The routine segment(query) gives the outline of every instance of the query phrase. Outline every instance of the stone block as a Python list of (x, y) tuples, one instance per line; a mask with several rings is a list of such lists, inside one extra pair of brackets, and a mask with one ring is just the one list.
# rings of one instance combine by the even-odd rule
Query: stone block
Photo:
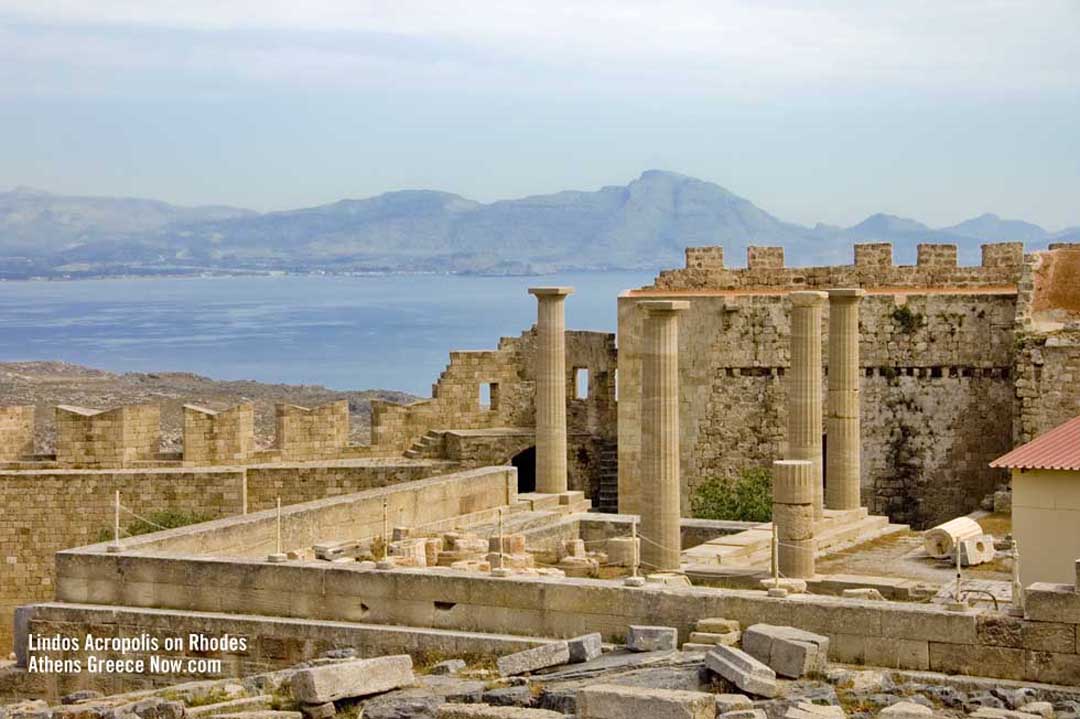
[(616, 566), (630, 567), (639, 555), (639, 550), (640, 540), (629, 537), (614, 537), (607, 540), (604, 546), (608, 557), (608, 564)]
[(747, 709), (741, 709), (717, 715), (723, 719), (768, 719), (768, 715), (764, 710), (749, 708)]
[(716, 715), (716, 704), (713, 694), (701, 692), (600, 684), (581, 689), (577, 695), (577, 714), (580, 719), (689, 719), (714, 719)]
[(854, 588), (841, 590), (843, 598), (858, 599), (872, 601), (884, 601), (885, 598), (877, 588)]
[(798, 678), (810, 673), (821, 673), (825, 670), (829, 645), (828, 637), (790, 627), (761, 624), (756, 624), (747, 628), (743, 635), (743, 648), (750, 655), (771, 667), (777, 674), (792, 678)]
[(431, 667), (430, 673), (434, 675), (444, 675), (455, 674), (465, 669), (467, 665), (465, 661), (460, 659), (451, 659), (437, 663)]
[(1025, 616), (1028, 620), (1051, 622), (1062, 622), (1074, 624), (1080, 624), (1080, 596), (1073, 585), (1035, 582), (1025, 589)]
[(906, 701), (901, 701), (882, 709), (879, 715), (879, 719), (922, 719), (926, 717), (933, 717), (933, 710), (924, 705)]
[(346, 662), (303, 669), (296, 672), (291, 679), (292, 696), (298, 701), (306, 704), (318, 704), (383, 692), (413, 683), (415, 679), (412, 668), (411, 656), (405, 655), (395, 655)]
[(997, 556), (992, 535), (983, 534), (975, 537), (964, 538), (959, 542), (962, 566), (974, 566), (992, 561)]
[(775, 671), (745, 652), (735, 648), (720, 645), (715, 647), (706, 654), (705, 665), (710, 670), (743, 691), (768, 698), (775, 697), (779, 692)]
[(832, 705), (820, 705), (807, 702), (799, 702), (793, 706), (789, 707), (783, 716), (786, 719), (844, 719), (847, 715), (841, 707)]
[(741, 632), (716, 633), (702, 632), (692, 632), (689, 636), (689, 643), (709, 645), (720, 645), (735, 646), (739, 641), (741, 636)]
[(677, 649), (678, 634), (677, 629), (670, 627), (631, 625), (627, 635), (626, 645), (628, 650), (640, 652), (672, 650)]
[(723, 693), (716, 695), (715, 699), (717, 714), (724, 714), (740, 710), (747, 710), (752, 708), (752, 702), (746, 695), (740, 694)]
[(436, 710), (436, 719), (565, 719), (563, 714), (551, 710), (505, 706), (492, 706), (484, 704), (469, 704), (447, 703), (439, 706)]
[(336, 716), (336, 708), (333, 702), (326, 702), (321, 704), (303, 705), (303, 715), (309, 719), (331, 719)]
[(600, 633), (591, 633), (568, 640), (567, 643), (569, 650), (569, 661), (572, 663), (582, 663), (599, 657), (602, 653), (602, 638)]
[(736, 620), (721, 618), (704, 618), (696, 622), (695, 627), (697, 631), (711, 633), (719, 633), (740, 632), (740, 623)]
[(519, 652), (499, 657), (496, 663), (501, 676), (512, 676), (549, 667), (568, 663), (570, 659), (569, 647), (567, 641), (559, 641), (543, 645)]

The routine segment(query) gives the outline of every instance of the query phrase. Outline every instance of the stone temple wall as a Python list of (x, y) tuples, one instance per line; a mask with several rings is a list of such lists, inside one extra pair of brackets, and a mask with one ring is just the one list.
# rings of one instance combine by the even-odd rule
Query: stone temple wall
[(12, 406), (0, 407), (0, 462), (10, 462), (22, 460), (34, 454), (34, 438), (35, 406)]
[[(746, 467), (765, 467), (785, 454), (786, 408), (785, 374), (789, 365), (789, 291), (811, 287), (870, 286), (861, 306), (862, 423), (863, 441), (862, 487), (864, 504), (899, 521), (922, 526), (969, 511), (1007, 475), (987, 467), (987, 463), (1013, 447), (1016, 286), (1022, 269), (1012, 244), (985, 246), (983, 267), (955, 268), (955, 254), (947, 249), (923, 249), (919, 267), (897, 269), (886, 262), (892, 251), (887, 245), (856, 246), (863, 268), (875, 261), (881, 272), (862, 275), (859, 267), (776, 270), (777, 256), (769, 257), (768, 287), (719, 290), (686, 286), (704, 278), (750, 280), (759, 269), (717, 270), (715, 255), (687, 257), (689, 262), (714, 268), (662, 273), (655, 286), (624, 295), (619, 301), (619, 511), (637, 512), (640, 447), (640, 311), (633, 306), (640, 299), (678, 298), (691, 301), (691, 309), (680, 318), (681, 448), (684, 514), (689, 514), (689, 498), (696, 483), (711, 476), (733, 477)], [(828, 364), (828, 307), (823, 316), (823, 361)], [(921, 290), (910, 286), (919, 275), (932, 284)], [(945, 281), (954, 281), (959, 286), (943, 292)]]
[[(429, 430), (444, 429), (532, 428), (535, 422), (534, 397), (536, 350), (536, 335), (534, 327), (518, 337), (501, 338), (496, 350), (451, 352), (449, 364), (433, 387), (432, 399), (404, 405), (372, 400), (372, 444), (380, 449), (391, 448), (399, 452), (407, 449)], [(567, 432), (615, 437), (615, 378), (616, 356), (613, 333), (566, 331), (567, 394)], [(587, 369), (589, 374), (587, 397), (576, 398), (574, 377), (577, 369)], [(490, 384), (490, 404), (481, 404), (481, 387)]]

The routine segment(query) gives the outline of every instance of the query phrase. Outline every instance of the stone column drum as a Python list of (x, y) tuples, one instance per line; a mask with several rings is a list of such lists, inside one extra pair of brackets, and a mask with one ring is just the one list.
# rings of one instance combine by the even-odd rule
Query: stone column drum
[(828, 439), (826, 453), (826, 507), (833, 510), (851, 510), (860, 508), (861, 451), (859, 343), (859, 307), (864, 291), (860, 289), (829, 289), (829, 358), (826, 432)]
[(804, 460), (780, 460), (773, 463), (773, 522), (776, 528), (778, 541), (777, 558), (779, 571), (782, 577), (805, 579), (815, 577), (815, 557), (816, 541), (814, 537), (815, 520), (813, 507), (815, 484), (811, 462)]
[(566, 297), (574, 291), (569, 287), (536, 287), (528, 289), (538, 300), (536, 385), (535, 400), (536, 422), (536, 491), (540, 493), (561, 493), (567, 491), (567, 448), (566, 405), (567, 401), (565, 355), (565, 323), (564, 306)]
[(637, 305), (644, 312), (642, 352), (641, 423), (641, 562), (646, 569), (656, 571), (678, 570), (680, 566), (681, 540), (679, 394), (677, 313), (690, 308), (687, 301), (643, 301)]
[(801, 291), (791, 293), (790, 369), (788, 375), (787, 391), (788, 397), (787, 458), (811, 461), (814, 487), (813, 505), (815, 520), (821, 520), (823, 516), (822, 455), (822, 440), (823, 428), (821, 328), (822, 308), (827, 296), (825, 292)]

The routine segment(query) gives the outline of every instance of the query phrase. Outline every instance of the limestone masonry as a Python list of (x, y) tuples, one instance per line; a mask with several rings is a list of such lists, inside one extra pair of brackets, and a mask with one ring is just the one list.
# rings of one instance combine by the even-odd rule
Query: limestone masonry
[[(1021, 243), (984, 244), (980, 266), (960, 267), (955, 245), (919, 245), (916, 265), (896, 266), (890, 244), (855, 245), (851, 266), (788, 268), (781, 248), (750, 247), (745, 268), (728, 268), (721, 247), (687, 248), (686, 264), (618, 297), (618, 334), (565, 329), (570, 287), (534, 287), (537, 324), (489, 350), (452, 352), (428, 399), (405, 405), (373, 401), (371, 444), (350, 445), (347, 401), (309, 408), (280, 403), (273, 447), (257, 449), (251, 403), (218, 411), (185, 405), (182, 452), (162, 452), (159, 407), (55, 408), (56, 453), (35, 450), (33, 407), (0, 407), (0, 647), (14, 649), (15, 661), (0, 667), (0, 699), (82, 697), (70, 711), (26, 704), (11, 711), (12, 719), (176, 719), (247, 714), (246, 719), (329, 719), (334, 716), (539, 716), (544, 709), (582, 716), (812, 717), (817, 716), (902, 716), (1051, 717), (1080, 715), (1080, 620), (1074, 471), (1012, 469), (1017, 490), (1016, 536), (1009, 475), (990, 461), (1080, 414), (1080, 245), (1025, 254)], [(168, 673), (30, 672), (32, 659), (68, 666), (95, 658), (93, 650), (32, 647), (30, 635), (136, 637), (180, 631), (242, 637), (242, 648), (179, 650), (182, 668)], [(688, 518), (691, 500), (704, 482), (736, 479), (750, 470), (767, 470), (772, 480), (742, 519)], [(177, 703), (138, 694), (141, 710), (84, 704), (89, 692), (115, 693), (220, 677), (248, 676), (233, 700)], [(901, 674), (870, 679), (836, 663), (883, 667), (932, 684), (994, 680), (1066, 685), (991, 689), (959, 699), (943, 690), (900, 691)], [(1064, 539), (1018, 545), (1052, 515)], [(465, 694), (449, 675), (464, 671), (477, 679)], [(291, 697), (247, 694), (284, 685), (289, 676)], [(366, 703), (397, 694), (403, 704)]]

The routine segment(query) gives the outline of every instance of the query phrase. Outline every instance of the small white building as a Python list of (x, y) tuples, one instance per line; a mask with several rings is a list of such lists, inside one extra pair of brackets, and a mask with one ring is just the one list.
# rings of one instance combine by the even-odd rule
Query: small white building
[(1076, 560), (1080, 558), (1080, 417), (1076, 417), (993, 461), (989, 466), (1010, 469), (1012, 474), (1012, 526), (1021, 558), (1021, 579), (1024, 586), (1037, 582), (1073, 584), (1077, 581)]

